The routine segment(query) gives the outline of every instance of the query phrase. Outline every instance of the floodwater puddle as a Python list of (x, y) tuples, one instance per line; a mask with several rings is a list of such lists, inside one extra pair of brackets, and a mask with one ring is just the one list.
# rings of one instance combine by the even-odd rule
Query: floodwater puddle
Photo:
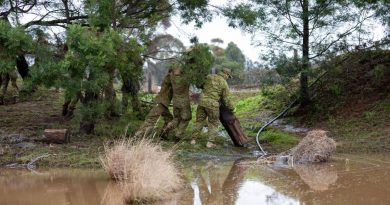
[[(243, 160), (229, 161), (198, 161), (194, 163), (183, 163), (183, 176), (187, 184), (186, 188), (175, 194), (169, 200), (153, 203), (155, 204), (200, 205), (213, 204), (217, 205), (288, 204), (390, 204), (390, 154), (378, 156), (355, 156), (345, 155), (334, 157), (330, 163), (311, 165), (294, 165), (294, 167), (275, 167), (268, 165), (242, 165)], [(27, 204), (32, 205), (52, 204), (69, 205), (94, 205), (99, 204), (110, 205), (123, 204), (119, 185), (110, 181), (108, 177), (103, 170), (73, 169), (55, 169), (31, 171), (16, 169), (0, 169), (0, 205), (7, 205)]]

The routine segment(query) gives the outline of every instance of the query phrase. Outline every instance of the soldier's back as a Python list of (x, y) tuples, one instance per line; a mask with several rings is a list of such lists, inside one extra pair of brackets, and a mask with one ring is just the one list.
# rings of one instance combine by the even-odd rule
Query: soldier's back
[(170, 74), (171, 83), (172, 85), (173, 95), (172, 99), (174, 106), (177, 105), (185, 104), (189, 103), (190, 99), (189, 98), (189, 82), (185, 80), (184, 76), (183, 76), (181, 68), (174, 68)]
[(217, 74), (209, 74), (204, 85), (201, 96), (200, 95), (199, 105), (209, 108), (218, 109), (219, 107), (219, 101), (221, 97), (221, 95), (224, 89), (226, 89), (225, 86), (226, 80), (221, 76)]

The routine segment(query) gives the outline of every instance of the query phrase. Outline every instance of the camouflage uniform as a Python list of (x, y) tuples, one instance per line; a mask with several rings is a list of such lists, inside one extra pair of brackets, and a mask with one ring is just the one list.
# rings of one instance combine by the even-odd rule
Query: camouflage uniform
[(180, 139), (184, 133), (192, 117), (190, 102), (189, 93), (189, 86), (190, 86), (189, 82), (185, 80), (182, 73), (182, 69), (178, 67), (175, 67), (170, 74), (170, 79), (172, 84), (173, 96), (173, 112), (174, 118), (167, 126), (163, 133), (165, 135), (172, 129), (176, 128), (176, 132), (175, 134), (176, 140)]
[(17, 80), (18, 74), (17, 76), (16, 70), (13, 70), (13, 71), (6, 73), (0, 74), (0, 79), (1, 77), (0, 84), (1, 89), (0, 94), (0, 104), (4, 104), (4, 99), (8, 86), (10, 80), (15, 90), (13, 96), (15, 98), (17, 97), (19, 93), (19, 89), (16, 82)]
[(65, 98), (62, 111), (62, 115), (64, 116), (66, 120), (69, 120), (74, 117), (73, 116), (74, 111), (76, 108), (78, 101), (82, 98), (82, 94), (81, 92), (77, 92), (75, 96), (72, 96), (69, 91), (66, 91), (65, 94)]
[(219, 111), (220, 101), (222, 100), (226, 105), (229, 109), (233, 110), (234, 106), (229, 98), (230, 93), (226, 79), (228, 79), (229, 75), (222, 71), (217, 74), (210, 74), (208, 75), (201, 94), (200, 97), (196, 115), (196, 121), (192, 136), (194, 141), (199, 135), (205, 123), (206, 118), (208, 118), (208, 141), (213, 142), (215, 137), (217, 134), (217, 129), (219, 125)]
[(147, 136), (151, 135), (155, 125), (158, 120), (160, 116), (162, 116), (164, 120), (164, 129), (168, 123), (172, 121), (173, 118), (168, 108), (170, 103), (172, 99), (172, 86), (170, 80), (170, 70), (169, 73), (165, 76), (161, 85), (161, 89), (158, 95), (157, 95), (155, 99), (156, 105), (151, 109), (142, 125), (141, 126), (135, 134), (135, 137), (140, 137)]

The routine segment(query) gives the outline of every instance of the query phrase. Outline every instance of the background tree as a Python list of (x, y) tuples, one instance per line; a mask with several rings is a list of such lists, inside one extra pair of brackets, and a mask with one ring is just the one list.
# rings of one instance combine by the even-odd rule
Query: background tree
[(309, 0), (264, 1), (262, 0), (253, 0), (244, 3), (237, 9), (226, 9), (225, 13), (232, 18), (231, 24), (240, 26), (244, 28), (250, 27), (254, 30), (258, 30), (265, 34), (267, 40), (265, 44), (261, 43), (258, 45), (265, 46), (271, 50), (270, 55), (274, 57), (284, 53), (291, 56), (293, 49), (297, 49), (301, 51), (300, 64), (300, 89), (301, 103), (306, 105), (309, 101), (308, 84), (308, 79), (310, 72), (310, 66), (314, 61), (322, 58), (332, 50), (341, 41), (355, 32), (361, 32), (363, 29), (363, 23), (368, 19), (373, 17), (372, 12), (365, 7), (356, 7), (353, 1), (335, 0), (323, 0), (319, 1)]
[(241, 83), (243, 79), (243, 77), (245, 66), (246, 61), (245, 57), (242, 52), (235, 43), (231, 42), (230, 42), (226, 48), (227, 49), (223, 49), (217, 46), (212, 46), (211, 48), (214, 54), (215, 58), (215, 68), (220, 69), (224, 68), (225, 67), (231, 69), (233, 74), (233, 79), (229, 80), (231, 82), (230, 83), (234, 84)]

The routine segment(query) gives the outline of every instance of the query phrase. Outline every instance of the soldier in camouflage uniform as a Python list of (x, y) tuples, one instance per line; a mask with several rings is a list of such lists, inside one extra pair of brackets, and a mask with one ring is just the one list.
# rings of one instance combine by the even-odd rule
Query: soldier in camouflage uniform
[(82, 98), (82, 94), (81, 92), (77, 92), (75, 96), (71, 96), (73, 95), (68, 91), (66, 91), (65, 94), (65, 98), (62, 111), (62, 117), (63, 115), (65, 120), (69, 120), (73, 118), (74, 114), (74, 109), (75, 111), (78, 101)]
[(170, 79), (172, 84), (173, 96), (173, 112), (174, 118), (167, 126), (163, 131), (162, 136), (166, 136), (172, 129), (176, 129), (175, 136), (175, 141), (179, 141), (182, 137), (192, 117), (190, 102), (189, 93), (189, 89), (190, 83), (184, 77), (182, 69), (178, 65), (174, 65), (171, 73), (170, 74)]
[(150, 136), (151, 135), (158, 120), (160, 116), (162, 116), (164, 120), (164, 127), (163, 125), (164, 129), (170, 121), (171, 122), (173, 118), (168, 108), (170, 103), (172, 99), (172, 85), (170, 79), (170, 77), (171, 69), (166, 76), (164, 78), (161, 85), (161, 89), (159, 93), (156, 97), (155, 100), (156, 104), (150, 111), (145, 120), (141, 126), (135, 134), (135, 138), (136, 137)]
[(229, 98), (230, 93), (228, 85), (226, 80), (231, 77), (231, 73), (230, 69), (225, 68), (217, 74), (209, 74), (204, 85), (199, 101), (196, 114), (196, 121), (192, 136), (191, 144), (195, 145), (197, 137), (199, 137), (201, 131), (205, 123), (206, 117), (208, 120), (208, 138), (207, 147), (210, 148), (215, 146), (214, 141), (215, 137), (217, 134), (217, 130), (219, 123), (219, 111), (220, 101), (223, 101), (229, 109), (233, 110), (234, 106)]
[(12, 71), (7, 73), (0, 74), (0, 89), (1, 87), (0, 94), (0, 105), (4, 104), (4, 99), (8, 86), (10, 80), (14, 88), (14, 92), (13, 97), (15, 101), (19, 93), (19, 89), (16, 82), (17, 80), (18, 75), (15, 70)]

